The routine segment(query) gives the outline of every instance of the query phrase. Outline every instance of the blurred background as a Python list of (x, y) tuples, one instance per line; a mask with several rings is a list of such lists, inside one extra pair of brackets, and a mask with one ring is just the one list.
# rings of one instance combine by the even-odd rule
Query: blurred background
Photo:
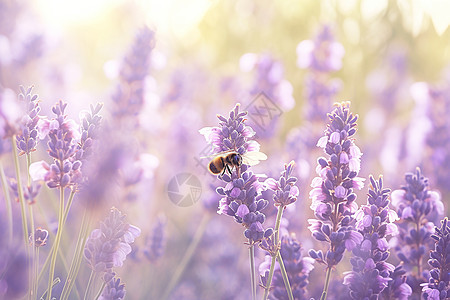
[[(332, 110), (334, 102), (350, 101), (352, 112), (359, 115), (356, 143), (363, 153), (360, 177), (384, 175), (385, 187), (397, 190), (404, 183), (404, 172), (413, 172), (418, 165), (429, 179), (430, 189), (440, 191), (447, 212), (450, 193), (450, 30), (450, 5), (445, 1), (400, 0), (396, 1), (252, 1), (246, 0), (216, 1), (196, 0), (142, 1), (96, 0), (63, 1), (51, 0), (23, 1), (0, 0), (0, 87), (3, 114), (10, 109), (9, 101), (18, 101), (19, 86), (34, 86), (33, 92), (39, 95), (42, 116), (51, 116), (51, 108), (59, 99), (68, 103), (67, 114), (78, 123), (80, 113), (99, 102), (105, 103), (102, 111), (104, 132), (100, 134), (96, 157), (88, 163), (98, 166), (118, 161), (114, 176), (95, 178), (94, 184), (102, 185), (106, 191), (99, 201), (91, 228), (99, 228), (99, 223), (113, 206), (127, 215), (127, 221), (143, 230), (122, 268), (115, 270), (126, 284), (127, 299), (160, 299), (164, 295), (172, 299), (249, 299), (248, 255), (242, 228), (230, 218), (215, 214), (220, 197), (213, 191), (222, 183), (206, 171), (209, 151), (208, 145), (198, 131), (205, 126), (218, 126), (217, 114), (227, 115), (237, 102), (249, 113), (248, 123), (256, 130), (256, 138), (269, 159), (255, 167), (256, 172), (277, 178), (283, 169), (283, 164), (295, 159), (300, 195), (298, 202), (285, 213), (286, 228), (297, 236), (306, 254), (307, 250), (316, 246), (307, 229), (307, 219), (312, 217), (308, 196), (318, 157), (324, 154), (315, 145), (326, 127), (326, 113)], [(57, 211), (57, 193), (43, 186), (37, 201), (36, 224), (56, 233)], [(74, 241), (69, 238), (78, 234), (83, 204), (81, 193), (75, 197), (62, 243), (65, 249), (73, 249)], [(14, 177), (14, 167), (7, 145), (1, 157), (7, 177)], [(82, 291), (89, 275), (89, 269), (83, 261), (77, 285)], [(49, 160), (45, 143), (41, 142), (32, 161)], [(13, 212), (18, 231), (15, 235), (20, 242), (20, 208), (14, 203)], [(273, 226), (275, 209), (269, 204), (265, 226)], [(311, 284), (308, 288), (310, 296), (320, 295), (322, 284)], [(128, 102), (123, 91), (133, 86), (134, 103)], [(311, 273), (317, 283), (322, 281), (323, 271), (319, 268)], [(358, 192), (358, 205), (365, 203), (366, 188)], [(337, 280), (350, 266), (342, 263), (336, 273)], [(264, 260), (264, 252), (258, 250), (256, 266)], [(122, 149), (120, 158), (111, 154), (111, 149)], [(13, 293), (9, 288), (10, 297), (21, 295), (21, 288)], [(0, 212), (6, 211), (2, 200)], [(178, 202), (177, 197), (192, 203)], [(49, 250), (42, 249), (42, 258)]]

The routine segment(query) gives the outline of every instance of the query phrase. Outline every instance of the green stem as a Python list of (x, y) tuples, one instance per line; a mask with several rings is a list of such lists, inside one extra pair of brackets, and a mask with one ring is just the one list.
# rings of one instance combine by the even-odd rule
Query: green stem
[[(42, 276), (44, 271), (49, 263), (53, 252), (55, 247), (55, 243), (53, 243), (50, 251), (42, 267), (38, 277), (38, 282)], [(68, 204), (66, 205), (64, 213), (64, 220), (63, 224), (65, 224), (75, 193), (73, 190), (70, 195), (68, 200)], [(63, 254), (61, 253), (61, 249), (58, 249), (58, 254), (63, 261), (64, 266), (67, 272), (68, 271), (69, 271), (68, 265)], [(44, 213), (37, 202), (38, 207), (40, 210), (41, 214), (45, 215), (44, 214)], [(50, 230), (49, 235), (53, 237), (54, 235)], [(47, 222), (46, 226), (49, 227)]]
[[(26, 249), (28, 249), (29, 249), (28, 244), (28, 238), (29, 234), (28, 232), (26, 215), (25, 202), (23, 194), (22, 186), (21, 181), (20, 170), (19, 163), (16, 146), (16, 140), (15, 136), (13, 136), (11, 142), (12, 140), (12, 145), (14, 161), (16, 176), (18, 193), (19, 197), (20, 207), (21, 205), (22, 224)], [(28, 250), (26, 251), (29, 252)]]
[[(36, 260), (35, 244), (34, 229), (34, 223), (33, 210), (31, 204), (29, 204), (28, 207), (30, 219), (30, 224), (31, 232), (30, 236), (31, 240), (30, 246), (32, 249), (32, 255), (31, 262), (32, 270), (36, 269), (35, 268)], [(30, 293), (31, 299), (32, 299), (36, 298), (36, 294), (34, 294), (34, 293), (36, 289), (36, 283), (37, 277), (34, 276), (33, 272), (29, 272), (31, 285), (30, 286)]]
[(290, 285), (289, 280), (284, 264), (283, 260), (281, 256), (281, 254), (278, 250), (277, 258), (278, 264), (279, 262), (280, 269), (283, 279), (286, 289), (289, 299), (289, 300), (293, 300), (294, 299), (293, 297), (292, 290)]
[(178, 282), (191, 259), (201, 240), (206, 229), (206, 226), (211, 218), (210, 214), (204, 214), (200, 224), (196, 231), (194, 236), (183, 257), (181, 261), (178, 265), (177, 268), (173, 274), (170, 281), (165, 290), (161, 299), (168, 299), (171, 292)]
[[(60, 279), (58, 276), (57, 278), (55, 278), (51, 286), (51, 288), (62, 281)], [(48, 293), (48, 288), (40, 298), (40, 300), (44, 300), (44, 296)]]
[(276, 256), (273, 255), (271, 259), (271, 265), (269, 272), (269, 274), (267, 280), (267, 285), (265, 288), (265, 290), (263, 298), (265, 300), (267, 299), (269, 294), (270, 288), (271, 283), (274, 271), (274, 267), (271, 266), (274, 266), (275, 266)]
[(254, 253), (254, 244), (252, 244), (249, 248), (250, 269), (251, 282), (252, 298), (254, 300), (256, 299), (256, 283), (255, 272)]
[(325, 300), (327, 298), (327, 294), (329, 285), (330, 278), (332, 270), (332, 268), (330, 267), (327, 268), (326, 279), (323, 292), (321, 296), (320, 300)]
[[(275, 235), (274, 244), (276, 245), (276, 249), (275, 253), (270, 254), (272, 255), (271, 265), (269, 270), (269, 274), (267, 280), (267, 286), (266, 284), (264, 295), (262, 299), (267, 300), (270, 290), (271, 282), (273, 277), (276, 257), (278, 256), (279, 250), (279, 230), (284, 209), (285, 206), (281, 205), (277, 207), (279, 208), (278, 209), (275, 226)], [(289, 289), (288, 293), (289, 295), (290, 287)]]
[(64, 187), (60, 187), (60, 202), (58, 220), (58, 228), (54, 244), (55, 244), (52, 254), (50, 266), (49, 276), (48, 287), (47, 300), (51, 300), (52, 288), (52, 284), (54, 276), (54, 273), (57, 255), (59, 248), (59, 244), (61, 239), (63, 227), (64, 202)]
[[(82, 259), (82, 256), (86, 240), (87, 240), (89, 225), (90, 227), (90, 218), (91, 214), (87, 215), (86, 209), (84, 212), (80, 230), (76, 245), (75, 251), (69, 272), (61, 294), (61, 300), (69, 299), (68, 298), (73, 287), (79, 271)], [(80, 299), (79, 292), (78, 294), (78, 289), (74, 289), (78, 297), (76, 298)]]
[(97, 300), (100, 296), (103, 290), (106, 285), (106, 284), (103, 280), (102, 285), (99, 290), (95, 297), (94, 296), (94, 300)]
[(34, 249), (35, 255), (34, 274), (34, 277), (36, 281), (35, 280), (34, 293), (35, 297), (37, 297), (38, 291), (38, 280), (37, 280), (39, 272), (39, 247), (35, 247)]
[(90, 299), (89, 296), (91, 287), (93, 282), (94, 282), (96, 278), (96, 273), (92, 269), (91, 272), (87, 286), (85, 291), (84, 300)]
[[(32, 256), (32, 261), (31, 263), (33, 267), (32, 269), (35, 270), (36, 268), (36, 254), (35, 247), (36, 249), (35, 242), (35, 230), (33, 210), (31, 203), (29, 203), (28, 207), (29, 211), (30, 223), (30, 229), (31, 233), (30, 234), (31, 238)], [(37, 278), (38, 277), (34, 276), (33, 272), (30, 272), (30, 279), (31, 284), (30, 287), (30, 291), (31, 299), (32, 299), (36, 298), (37, 294)], [(26, 157), (27, 165), (27, 186), (30, 187), (31, 185), (31, 177), (29, 173), (29, 169), (31, 164), (31, 153), (27, 153)]]
[(6, 208), (8, 221), (8, 245), (12, 245), (13, 229), (13, 222), (12, 207), (11, 203), (10, 194), (9, 193), (3, 166), (2, 162), (0, 160), (0, 176), (4, 194), (6, 204)]

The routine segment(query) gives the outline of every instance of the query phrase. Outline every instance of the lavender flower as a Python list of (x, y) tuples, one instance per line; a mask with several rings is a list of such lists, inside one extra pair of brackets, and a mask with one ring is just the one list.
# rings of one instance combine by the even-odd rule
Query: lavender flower
[(297, 64), (300, 68), (310, 68), (313, 70), (323, 72), (338, 71), (342, 66), (342, 58), (345, 52), (345, 50), (341, 44), (334, 41), (330, 26), (323, 26), (314, 41), (310, 40), (301, 41), (297, 47), (297, 53), (298, 57)]
[(39, 227), (37, 228), (36, 229), (34, 235), (34, 243), (33, 240), (33, 235), (30, 235), (29, 239), (30, 243), (36, 247), (41, 247), (45, 245), (46, 245), (47, 240), (48, 236), (48, 231)]
[(429, 238), (434, 231), (433, 221), (437, 215), (442, 215), (444, 210), (443, 204), (438, 193), (428, 189), (428, 179), (423, 176), (418, 167), (415, 174), (409, 173), (405, 174), (406, 185), (399, 190), (393, 191), (391, 195), (393, 205), (397, 210), (398, 215), (403, 222), (398, 226), (400, 234), (398, 235), (396, 249), (398, 258), (403, 262), (407, 271), (411, 271), (415, 267), (418, 274), (408, 276), (408, 283), (416, 294), (420, 294), (420, 284), (426, 281), (427, 274), (423, 274), (423, 262), (425, 255), (431, 247), (432, 239)]
[(86, 243), (84, 251), (84, 255), (93, 271), (98, 272), (111, 272), (112, 268), (117, 267), (121, 267), (126, 257), (131, 251), (131, 244), (133, 243), (135, 238), (139, 236), (141, 231), (138, 227), (131, 225), (125, 221), (125, 215), (115, 208), (112, 208), (109, 215), (101, 224), (100, 229), (93, 230)]
[[(450, 111), (450, 77), (448, 73), (444, 81), (439, 85), (433, 86), (423, 82), (415, 83), (411, 89), (411, 93), (417, 102), (417, 108), (420, 112), (423, 121), (414, 127), (420, 130), (423, 135), (419, 141), (422, 142), (422, 149), (416, 147), (415, 153), (422, 150), (419, 154), (422, 160), (425, 152), (424, 170), (431, 175), (433, 175), (432, 179), (442, 192), (447, 193), (450, 191), (450, 187), (448, 183), (450, 179), (450, 165), (449, 142), (450, 123), (448, 119), (448, 115)], [(411, 130), (412, 137), (411, 140), (417, 145), (417, 130)]]
[[(241, 70), (246, 71), (255, 70), (255, 75), (254, 82), (249, 90), (250, 98), (256, 100), (247, 107), (251, 116), (258, 116), (258, 122), (251, 118), (250, 122), (256, 130), (259, 137), (264, 138), (269, 138), (275, 133), (279, 123), (279, 115), (284, 111), (289, 111), (294, 107), (295, 103), (293, 96), (293, 88), (291, 83), (284, 78), (284, 69), (282, 63), (274, 58), (269, 54), (260, 54), (248, 53), (241, 56), (240, 63)], [(265, 101), (262, 106), (259, 101)], [(264, 97), (258, 97), (262, 94)]]
[(425, 299), (430, 299), (434, 300), (450, 298), (450, 228), (450, 224), (447, 217), (441, 221), (441, 228), (435, 227), (435, 233), (431, 236), (435, 241), (435, 246), (434, 250), (430, 252), (430, 258), (427, 263), (434, 269), (430, 269), (430, 279), (427, 283), (422, 284), (424, 293), (423, 295)]
[(42, 180), (46, 182), (48, 187), (53, 188), (73, 186), (81, 179), (81, 161), (76, 159), (77, 143), (80, 139), (80, 135), (78, 131), (76, 123), (65, 115), (65, 109), (68, 104), (60, 101), (51, 109), (56, 116), (51, 120), (40, 119), (38, 125), (40, 133), (44, 138), (47, 134), (49, 138), (48, 145), (49, 148), (48, 153), (53, 158), (53, 162), (50, 166), (44, 161), (36, 162), (30, 165), (30, 174), (33, 180)]
[(296, 201), (299, 194), (298, 188), (294, 185), (297, 181), (297, 178), (292, 176), (293, 169), (295, 164), (293, 160), (289, 164), (285, 165), (285, 169), (282, 173), (278, 181), (272, 178), (268, 178), (264, 183), (268, 188), (275, 192), (273, 200), (275, 206), (286, 206)]
[[(32, 183), (31, 185), (24, 187), (23, 185), (23, 196), (27, 203), (30, 204), (34, 204), (36, 201), (38, 195), (42, 186), (42, 185), (36, 183)], [(10, 187), (13, 192), (17, 202), (19, 202), (19, 196), (18, 187), (16, 179), (12, 178), (11, 178), (9, 182)]]
[(407, 300), (412, 293), (412, 289), (406, 282), (406, 275), (405, 277), (406, 272), (401, 265), (396, 267), (393, 271), (389, 271), (389, 278), (391, 278), (387, 285), (379, 296), (379, 299), (388, 300), (390, 299)]
[(306, 111), (308, 121), (322, 121), (332, 104), (332, 100), (339, 90), (342, 84), (338, 79), (328, 80), (328, 73), (339, 70), (342, 66), (342, 58), (345, 52), (342, 45), (334, 40), (330, 26), (323, 26), (314, 40), (306, 40), (299, 43), (297, 47), (297, 57), (298, 55), (297, 65), (303, 69), (311, 70), (306, 79), (306, 97), (308, 105)]
[(90, 105), (90, 112), (86, 111), (82, 115), (80, 128), (81, 134), (80, 140), (77, 145), (76, 159), (80, 161), (84, 160), (91, 154), (92, 150), (93, 140), (97, 137), (100, 125), (102, 118), (99, 113), (104, 104), (100, 103), (97, 103), (96, 106)]
[(102, 293), (98, 299), (101, 300), (119, 300), (124, 299), (126, 293), (125, 288), (125, 284), (121, 284), (120, 279), (115, 277), (115, 273), (113, 272), (111, 273), (107, 273), (103, 278), (106, 283), (106, 285)]
[(26, 90), (25, 90), (23, 86), (20, 86), (21, 94), (20, 92), (19, 97), (25, 102), (26, 108), (26, 115), (23, 117), (21, 127), (21, 132), (16, 138), (16, 143), (17, 147), (20, 152), (19, 155), (28, 154), (36, 150), (36, 147), (39, 141), (38, 134), (38, 130), (37, 125), (38, 125), (40, 109), (39, 102), (37, 94), (32, 95), (33, 85)]
[[(236, 171), (229, 175), (227, 174), (219, 175), (218, 178), (226, 183), (226, 186), (217, 188), (217, 193), (223, 197), (220, 201), (218, 213), (228, 215), (234, 217), (237, 223), (241, 224), (246, 228), (244, 235), (249, 239), (250, 243), (258, 241), (262, 239), (264, 235), (264, 230), (262, 225), (265, 220), (265, 216), (261, 211), (268, 205), (268, 201), (261, 199), (257, 199), (260, 193), (264, 188), (263, 184), (259, 181), (259, 177), (250, 170), (250, 166), (244, 163), (236, 167)], [(241, 156), (258, 151), (260, 147), (256, 141), (250, 139), (255, 133), (251, 127), (245, 125), (245, 117), (248, 112), (239, 112), (240, 105), (238, 103), (230, 113), (228, 119), (220, 115), (217, 116), (220, 121), (218, 127), (207, 127), (200, 130), (200, 132), (212, 146), (214, 152), (219, 153), (230, 151), (235, 152)]]
[(240, 66), (243, 71), (249, 71), (254, 69), (256, 71), (254, 83), (250, 90), (250, 95), (255, 96), (262, 92), (284, 110), (290, 110), (295, 106), (295, 101), (292, 95), (293, 89), (291, 83), (284, 78), (284, 69), (282, 63), (274, 58), (269, 54), (261, 54), (247, 53), (242, 56), (240, 60)]
[(151, 236), (148, 239), (146, 247), (144, 251), (144, 255), (152, 262), (157, 261), (162, 255), (164, 250), (165, 244), (165, 232), (166, 220), (165, 216), (159, 216), (153, 228)]
[(326, 264), (328, 269), (338, 264), (342, 259), (345, 249), (351, 250), (363, 241), (363, 236), (352, 228), (350, 224), (357, 209), (356, 196), (353, 192), (353, 188), (362, 189), (364, 179), (357, 177), (360, 167), (361, 150), (354, 144), (352, 136), (356, 133), (356, 121), (358, 117), (349, 111), (349, 102), (344, 102), (337, 105), (331, 114), (328, 114), (329, 122), (325, 131), (325, 136), (319, 139), (317, 145), (322, 148), (330, 156), (329, 160), (323, 157), (318, 158), (317, 172), (319, 177), (314, 178), (311, 185), (313, 188), (309, 194), (312, 201), (311, 207), (314, 211), (316, 218), (308, 220), (313, 237), (330, 245), (325, 257), (321, 251), (310, 250), (310, 255), (319, 262)]
[(383, 182), (381, 176), (377, 182), (371, 175), (370, 180), (371, 185), (368, 194), (367, 204), (360, 207), (355, 215), (356, 221), (356, 229), (363, 235), (364, 240), (353, 249), (354, 256), (350, 261), (352, 265), (352, 271), (345, 273), (344, 284), (348, 285), (350, 289), (350, 294), (353, 299), (376, 299), (381, 292), (387, 287), (389, 281), (392, 280), (388, 275), (395, 270), (394, 266), (385, 261), (389, 256), (389, 245), (386, 239), (387, 235), (393, 235), (398, 233), (397, 226), (392, 223), (398, 219), (397, 214), (388, 207), (390, 203), (388, 199), (390, 189), (383, 189)]
[(138, 33), (135, 38), (134, 43), (131, 48), (129, 53), (124, 57), (120, 73), (120, 83), (117, 87), (116, 91), (112, 98), (115, 104), (113, 111), (113, 115), (119, 119), (128, 116), (134, 118), (142, 109), (144, 104), (145, 84), (145, 79), (148, 74), (150, 63), (150, 55), (155, 45), (155, 33), (147, 27), (143, 27)]
[[(295, 237), (295, 235), (287, 236), (282, 236), (280, 252), (289, 280), (294, 298), (295, 299), (309, 299), (305, 296), (306, 292), (306, 287), (308, 284), (308, 277), (311, 270), (313, 269), (314, 259), (307, 257), (302, 257), (300, 244)], [(271, 286), (272, 291), (270, 295), (270, 299), (288, 299), (288, 295), (282, 277), (278, 263), (276, 264)], [(266, 287), (271, 261), (271, 256), (267, 255), (264, 262), (260, 265), (259, 270), (261, 277), (262, 284)]]

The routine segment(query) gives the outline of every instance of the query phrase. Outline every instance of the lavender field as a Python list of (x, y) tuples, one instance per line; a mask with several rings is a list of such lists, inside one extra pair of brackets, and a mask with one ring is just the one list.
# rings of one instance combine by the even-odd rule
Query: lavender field
[(352, 1), (236, 0), (105, 1), (0, 0), (0, 270), (0, 299), (264, 299), (384, 299), (450, 299), (450, 29), (450, 4), (441, 0)]

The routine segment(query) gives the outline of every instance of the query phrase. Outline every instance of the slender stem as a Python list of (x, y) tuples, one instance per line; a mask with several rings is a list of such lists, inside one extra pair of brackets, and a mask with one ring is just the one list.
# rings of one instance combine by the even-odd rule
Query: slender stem
[(321, 296), (320, 300), (325, 300), (327, 298), (327, 294), (329, 285), (330, 278), (332, 270), (332, 267), (329, 267), (327, 268), (326, 279), (323, 292)]
[(22, 224), (26, 249), (29, 249), (28, 244), (28, 238), (29, 234), (28, 232), (26, 215), (25, 206), (25, 202), (23, 194), (22, 186), (21, 181), (20, 170), (19, 163), (16, 146), (16, 139), (14, 135), (12, 138), (12, 145), (14, 161), (16, 176), (18, 193), (19, 197), (20, 207), (21, 205)]
[[(34, 226), (34, 220), (32, 206), (31, 204), (28, 204), (29, 215), (30, 219), (30, 226), (31, 230), (30, 237), (31, 239), (30, 246), (32, 250), (31, 252), (32, 256), (30, 264), (31, 264), (33, 271), (35, 268), (36, 259), (35, 255), (36, 255), (35, 249)], [(30, 295), (31, 299), (37, 298), (34, 292), (36, 288), (36, 283), (37, 277), (34, 277), (34, 273), (33, 272), (29, 272), (31, 285), (30, 283)]]
[(274, 244), (276, 245), (276, 249), (275, 253), (271, 253), (272, 257), (271, 264), (268, 277), (267, 280), (267, 284), (265, 288), (265, 292), (263, 298), (265, 300), (267, 299), (269, 294), (271, 283), (273, 277), (275, 266), (275, 261), (277, 256), (279, 252), (279, 230), (284, 209), (285, 206), (281, 205), (278, 208), (277, 216), (275, 226), (275, 237)]
[(52, 254), (50, 266), (49, 277), (48, 287), (47, 300), (51, 300), (52, 288), (52, 284), (54, 276), (54, 273), (57, 255), (59, 249), (59, 245), (61, 238), (63, 227), (64, 201), (64, 187), (60, 187), (60, 203), (59, 210), (58, 223), (58, 227), (57, 234), (55, 240), (55, 245)]
[(100, 296), (103, 290), (106, 285), (107, 284), (103, 281), (101, 286), (98, 292), (94, 298), (94, 300), (97, 300)]
[(250, 267), (251, 285), (252, 295), (252, 299), (255, 300), (256, 298), (256, 283), (255, 272), (254, 253), (254, 244), (252, 244), (249, 248)]
[[(56, 278), (55, 278), (51, 286), (52, 287), (61, 282), (60, 278), (58, 277)], [(48, 293), (48, 289), (47, 289), (40, 298), (40, 300), (43, 300), (45, 295)]]
[(38, 291), (38, 280), (37, 280), (39, 272), (39, 247), (35, 247), (34, 249), (35, 253), (34, 273), (34, 277), (36, 281), (35, 280), (34, 292), (33, 296), (37, 297)]
[[(32, 256), (32, 261), (31, 263), (33, 267), (32, 270), (36, 269), (36, 253), (35, 248), (36, 250), (35, 239), (35, 228), (34, 221), (33, 208), (31, 204), (29, 203), (28, 207), (30, 220), (30, 229), (31, 233), (30, 234), (31, 238)], [(37, 290), (37, 278), (38, 277), (34, 276), (33, 272), (30, 272), (31, 285), (30, 286), (30, 293), (31, 299), (32, 299), (36, 298)], [(27, 167), (27, 187), (31, 187), (31, 177), (29, 173), (29, 169), (31, 164), (31, 153), (27, 153), (26, 157)]]
[(9, 193), (3, 166), (2, 162), (0, 160), (0, 173), (1, 181), (3, 188), (4, 195), (6, 204), (6, 208), (8, 221), (8, 245), (11, 245), (13, 234), (13, 221), (12, 208), (10, 195)]
[(277, 216), (276, 220), (275, 229), (275, 241), (278, 245), (279, 239), (279, 230), (281, 222), (282, 216), (285, 206), (281, 205), (278, 208)]
[(271, 266), (276, 266), (275, 265), (276, 257), (275, 255), (272, 255), (271, 261), (271, 265), (269, 272), (269, 274), (267, 280), (267, 285), (265, 288), (265, 290), (263, 298), (265, 300), (267, 299), (269, 294), (271, 282), (273, 277), (274, 271), (274, 267)]
[[(55, 243), (53, 243), (48, 255), (39, 274), (38, 279), (39, 281), (41, 277), (42, 277), (43, 273), (50, 261), (53, 252), (55, 247)], [(66, 220), (67, 220), (68, 212), (71, 206), (75, 193), (73, 190), (69, 196), (68, 203), (65, 208), (64, 215), (64, 220), (63, 224), (65, 224)], [(69, 271), (68, 265), (66, 260), (61, 252), (61, 247), (58, 251), (58, 253), (63, 262), (66, 271)], [(36, 203), (36, 204), (40, 210), (41, 214), (44, 214), (38, 203)], [(53, 232), (49, 231), (49, 236), (54, 236)], [(47, 222), (46, 226), (49, 227)]]
[(280, 269), (283, 279), (286, 289), (289, 299), (289, 300), (293, 300), (294, 299), (293, 297), (292, 290), (290, 285), (289, 280), (284, 264), (283, 260), (281, 256), (281, 254), (278, 250), (277, 258), (278, 264), (279, 262)]
[(84, 300), (91, 299), (87, 297), (89, 297), (90, 291), (92, 284), (95, 280), (96, 279), (96, 275), (94, 271), (95, 270), (91, 270), (91, 273), (87, 285), (84, 296)]
[(34, 293), (35, 297), (37, 297), (38, 289), (39, 289), (38, 280), (37, 281), (39, 274), (39, 247), (34, 247), (36, 261), (34, 265), (34, 278), (36, 279), (34, 289)]
[[(69, 299), (68, 298), (75, 282), (80, 266), (82, 259), (82, 255), (86, 240), (90, 221), (90, 213), (88, 217), (86, 209), (85, 209), (78, 238), (77, 241), (75, 250), (70, 269), (68, 273), (67, 279), (64, 285), (61, 295), (61, 300)], [(76, 288), (75, 291), (78, 294), (78, 290)], [(79, 300), (80, 296), (78, 296)]]
[(161, 299), (167, 299), (170, 295), (171, 292), (178, 282), (191, 259), (201, 240), (206, 229), (206, 226), (211, 218), (210, 214), (204, 214), (200, 224), (197, 229), (194, 236), (183, 257), (177, 267), (177, 268), (173, 274), (170, 281), (165, 290)]

